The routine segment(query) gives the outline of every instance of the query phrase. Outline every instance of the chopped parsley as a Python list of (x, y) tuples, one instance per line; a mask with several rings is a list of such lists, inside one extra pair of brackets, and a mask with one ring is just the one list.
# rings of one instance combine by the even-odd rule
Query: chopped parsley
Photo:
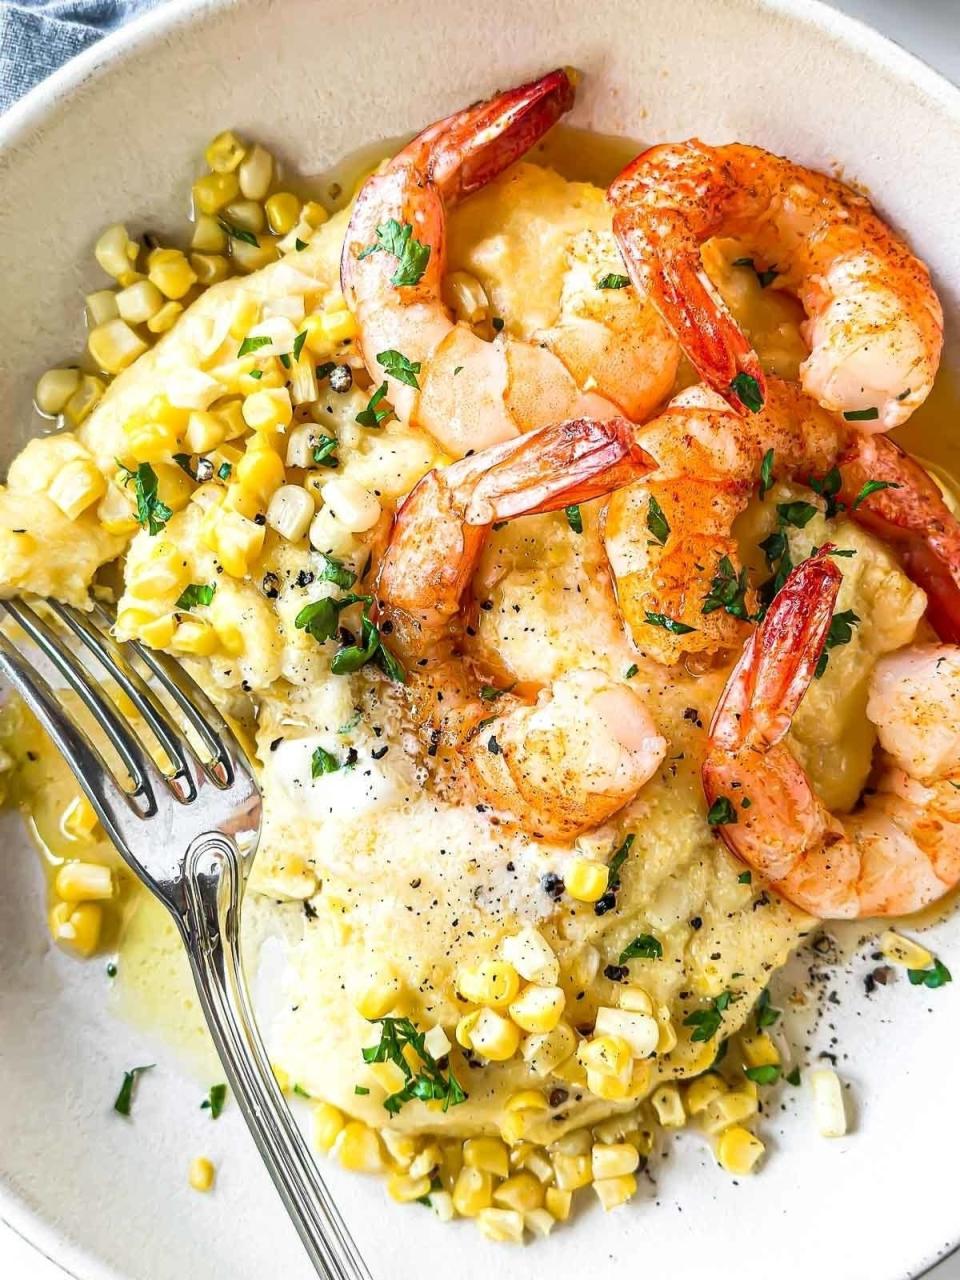
[(219, 226), (229, 237), (236, 239), (255, 247), (259, 247), (259, 242), (255, 234), (244, 228), (237, 226), (221, 216), (217, 220)]
[(764, 1029), (773, 1025), (778, 1021), (782, 1011), (771, 1006), (769, 990), (765, 987), (757, 1001), (755, 1012), (758, 1029)]
[(788, 1083), (795, 1087), (799, 1086), (801, 1082), (800, 1067), (795, 1067), (785, 1078)]
[(644, 933), (634, 938), (620, 954), (619, 961), (621, 965), (634, 958), (653, 959), (662, 959), (663, 951), (662, 945), (657, 938), (650, 934)]
[(192, 584), (186, 587), (176, 602), (175, 608), (189, 610), (196, 606), (205, 606), (210, 604), (216, 592), (216, 583), (211, 584)]
[(506, 688), (499, 688), (489, 685), (482, 685), (480, 691), (480, 697), (482, 701), (492, 702), (497, 700), (505, 694), (509, 693), (514, 686), (511, 685)]
[[(390, 1061), (400, 1069), (406, 1081), (403, 1088), (384, 1099), (383, 1105), (390, 1115), (396, 1115), (404, 1104), (413, 1099), (424, 1101), (441, 1101), (443, 1112), (466, 1101), (467, 1095), (457, 1080), (451, 1067), (443, 1070), (426, 1047), (424, 1033), (419, 1031), (409, 1018), (389, 1016), (374, 1020), (380, 1024), (379, 1044), (362, 1049), (363, 1061), (368, 1064)], [(421, 1060), (421, 1067), (415, 1073), (403, 1051), (409, 1046)]]
[(670, 533), (670, 526), (656, 498), (652, 494), (649, 499), (646, 526), (653, 537), (661, 546), (665, 545)]
[(408, 223), (402, 224), (394, 218), (375, 227), (376, 242), (364, 248), (358, 255), (359, 260), (380, 251), (392, 254), (398, 261), (397, 268), (391, 278), (391, 283), (396, 287), (413, 286), (420, 282), (430, 258), (431, 248), (417, 240), (413, 235), (413, 226)]
[(620, 873), (635, 841), (635, 834), (631, 833), (627, 835), (609, 863), (608, 872), (608, 888), (616, 889), (620, 887), (621, 880)]
[(263, 375), (263, 370), (259, 369), (256, 369), (249, 371), (248, 376), (252, 379), (258, 381), (262, 379)]
[(761, 500), (766, 494), (772, 487), (775, 481), (774, 472), (775, 450), (771, 448), (767, 450), (761, 462), (758, 494)]
[(372, 597), (351, 593), (341, 598), (328, 597), (308, 603), (295, 617), (295, 628), (306, 631), (313, 639), (321, 643), (333, 637), (339, 624), (339, 615), (341, 611), (356, 603), (368, 605)]
[(295, 248), (297, 252), (302, 252), (308, 247), (308, 243), (304, 241), (297, 237), (295, 240)]
[(355, 415), (355, 419), (358, 424), (370, 428), (379, 428), (382, 421), (392, 416), (393, 410), (389, 403), (385, 407), (380, 407), (387, 393), (387, 383), (383, 382), (372, 395), (366, 407)]
[(859, 410), (844, 411), (843, 416), (846, 421), (876, 421), (879, 417), (879, 410), (875, 407), (872, 407)]
[(292, 351), (293, 361), (299, 361), (303, 347), (307, 339), (307, 331), (304, 330), (297, 334), (294, 340)]
[(803, 501), (792, 501), (792, 502), (777, 504), (776, 510), (782, 525), (789, 525), (798, 529), (804, 528), (814, 516), (818, 514), (818, 508), (813, 504)]
[(577, 534), (582, 534), (583, 528), (582, 514), (579, 505), (574, 504), (565, 508), (565, 516), (570, 529)]
[(322, 747), (318, 746), (311, 755), (311, 778), (315, 779), (323, 775), (338, 772), (344, 765), (333, 754)]
[(336, 437), (320, 436), (318, 444), (313, 446), (312, 454), (314, 463), (329, 468), (336, 468), (339, 464), (339, 460), (335, 453), (339, 443)]
[(242, 342), (237, 352), (238, 359), (250, 354), (263, 347), (271, 344), (272, 340), (269, 336), (260, 336), (246, 337)]
[(911, 985), (917, 986), (921, 985), (929, 989), (937, 989), (952, 981), (952, 974), (939, 959), (935, 959), (932, 968), (920, 970), (916, 969), (908, 969), (908, 978)]
[(748, 571), (745, 566), (737, 573), (729, 557), (725, 555), (719, 559), (716, 573), (704, 598), (700, 612), (707, 614), (721, 608), (733, 616), (747, 621), (751, 616), (746, 606), (746, 593), (749, 588)]
[(757, 1084), (767, 1086), (776, 1083), (780, 1076), (780, 1067), (773, 1064), (766, 1064), (757, 1066), (745, 1068), (745, 1074), (748, 1079)]
[(809, 477), (809, 485), (818, 495), (824, 499), (826, 505), (825, 514), (827, 518), (832, 518), (845, 509), (844, 504), (837, 500), (837, 495), (841, 488), (842, 481), (840, 472), (837, 467), (833, 467), (821, 480), (813, 476)]
[[(406, 685), (406, 673), (402, 665), (383, 642), (377, 625), (369, 616), (365, 609), (362, 618), (362, 644), (349, 644), (338, 649), (331, 662), (331, 671), (337, 675), (351, 674), (359, 670), (369, 662), (374, 661), (392, 682)], [(369, 596), (365, 598), (369, 603)]]
[(629, 286), (630, 283), (629, 276), (617, 273), (608, 273), (600, 278), (597, 282), (597, 288), (601, 290), (611, 289), (618, 290)]
[(735, 259), (731, 265), (745, 267), (752, 269), (762, 289), (768, 287), (777, 276), (781, 273), (774, 268), (761, 270), (756, 267), (754, 259), (747, 257)]
[(683, 1020), (683, 1025), (695, 1028), (691, 1036), (692, 1042), (707, 1042), (715, 1037), (722, 1024), (722, 1014), (736, 998), (728, 989), (712, 1000), (708, 1007), (691, 1012)]
[(738, 822), (736, 811), (730, 799), (725, 796), (719, 796), (710, 806), (707, 816), (708, 824), (714, 827), (722, 825), (734, 825)]
[(683, 635), (695, 632), (695, 628), (672, 618), (665, 614), (646, 611), (644, 619), (647, 624), (661, 628), (675, 635)]
[(759, 382), (751, 375), (741, 371), (731, 380), (730, 389), (750, 412), (759, 412), (763, 407), (764, 399)]
[(377, 354), (376, 358), (387, 374), (398, 381), (415, 389), (420, 390), (420, 385), (416, 375), (421, 371), (421, 362), (412, 362), (398, 351), (393, 349), (388, 349)]
[(121, 1115), (129, 1117), (132, 1103), (135, 1084), (139, 1076), (153, 1068), (155, 1064), (151, 1064), (132, 1068), (124, 1073), (123, 1082), (114, 1103), (114, 1110)]
[(638, 674), (639, 668), (637, 664), (632, 664), (627, 669), (625, 673), (625, 679), (630, 679)]
[(855, 510), (870, 496), (874, 493), (885, 489), (902, 487), (900, 483), (877, 480), (870, 480), (864, 483), (864, 484), (851, 504), (851, 511)]
[(740, 884), (752, 884), (752, 873), (749, 869), (740, 873), (737, 878)]
[(211, 1087), (207, 1098), (201, 1103), (201, 1109), (210, 1110), (211, 1119), (217, 1119), (223, 1111), (227, 1093), (227, 1086), (224, 1082)]
[(158, 478), (151, 465), (144, 462), (139, 464), (134, 471), (118, 461), (118, 465), (124, 474), (123, 482), (126, 487), (133, 481), (137, 507), (137, 515), (138, 523), (147, 529), (150, 536), (156, 536), (163, 528), (172, 515), (172, 510), (159, 499), (158, 492)]
[(355, 1085), (354, 1094), (358, 1096), (367, 1096), (370, 1092), (370, 1088), (360, 1085)]
[(225, 461), (218, 467), (217, 474), (220, 479), (226, 481), (230, 476), (232, 472), (232, 464)]
[(852, 610), (844, 610), (833, 615), (823, 650), (818, 660), (814, 674), (817, 679), (821, 678), (828, 666), (830, 650), (848, 644), (852, 639), (854, 627), (859, 624), (861, 618)]
[(319, 581), (330, 581), (345, 590), (351, 588), (357, 580), (357, 574), (345, 566), (342, 562), (331, 556), (324, 554), (321, 557), (323, 561), (323, 567), (316, 576)]

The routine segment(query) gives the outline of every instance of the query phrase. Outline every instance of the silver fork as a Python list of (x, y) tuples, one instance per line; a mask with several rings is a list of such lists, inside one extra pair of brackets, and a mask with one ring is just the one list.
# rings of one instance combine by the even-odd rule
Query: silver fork
[[(322, 1179), (278, 1087), (253, 1017), (238, 944), (241, 903), (260, 835), (262, 801), (247, 756), (206, 695), (178, 663), (135, 642), (119, 643), (110, 635), (111, 619), (102, 608), (86, 615), (49, 600), (44, 604), (61, 626), (57, 628), (21, 601), (4, 601), (3, 606), (83, 703), (111, 744), (130, 777), (120, 781), (52, 686), (0, 630), (0, 670), (25, 700), (69, 763), (113, 844), (129, 866), (171, 913), (187, 950), (200, 1002), (227, 1078), (255, 1142), (317, 1273), (327, 1280), (370, 1280), (370, 1275)], [(88, 653), (134, 705), (172, 765), (172, 774), (161, 770), (128, 722), (74, 653), (75, 644)], [(203, 748), (197, 752), (133, 663), (137, 658), (179, 710)]]

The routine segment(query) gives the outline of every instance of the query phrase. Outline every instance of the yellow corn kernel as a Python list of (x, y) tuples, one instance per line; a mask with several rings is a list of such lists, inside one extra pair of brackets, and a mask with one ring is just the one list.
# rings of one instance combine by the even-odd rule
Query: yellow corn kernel
[(572, 1204), (572, 1191), (555, 1187), (547, 1187), (545, 1193), (545, 1207), (556, 1221), (568, 1221)]
[(249, 520), (254, 520), (258, 514), (262, 514), (263, 504), (254, 491), (232, 481), (228, 486), (224, 501), (224, 505), (226, 509), (237, 512)]
[(354, 338), (358, 331), (357, 323), (352, 313), (344, 307), (335, 310), (323, 311), (307, 317), (302, 327), (307, 333), (306, 345), (315, 355), (330, 356), (342, 344)]
[(189, 264), (197, 282), (204, 286), (208, 286), (226, 279), (230, 273), (230, 262), (224, 255), (213, 254), (192, 253), (189, 258)]
[(67, 418), (75, 425), (82, 423), (105, 392), (106, 386), (103, 380), (93, 375), (86, 375), (81, 378), (80, 386), (67, 403), (64, 412)]
[(178, 431), (172, 424), (146, 420), (135, 417), (124, 423), (123, 429), (127, 444), (127, 452), (137, 462), (154, 462), (170, 458), (172, 454), (178, 451), (180, 440)]
[(34, 393), (34, 401), (40, 413), (53, 418), (62, 412), (80, 384), (80, 371), (75, 368), (55, 368), (44, 373), (37, 382)]
[(58, 870), (54, 883), (55, 893), (65, 902), (97, 901), (108, 900), (114, 896), (115, 887), (112, 874), (109, 867), (99, 864), (76, 861), (65, 862)]
[(213, 215), (222, 209), (240, 194), (240, 184), (236, 175), (231, 171), (207, 174), (195, 181), (192, 190), (195, 209), (200, 214)]
[(256, 445), (251, 442), (236, 467), (235, 474), (236, 481), (241, 487), (257, 496), (264, 504), (268, 503), (271, 496), (283, 483), (285, 476), (284, 464), (279, 454), (270, 448)]
[(740, 1038), (740, 1046), (746, 1063), (751, 1067), (771, 1065), (777, 1066), (781, 1065), (781, 1056), (773, 1040), (764, 1031), (754, 1035), (743, 1034)]
[(216, 173), (230, 173), (237, 169), (246, 154), (246, 147), (234, 133), (228, 130), (220, 133), (210, 141), (204, 153), (205, 160), (210, 170)]
[(314, 1146), (318, 1151), (329, 1152), (336, 1141), (345, 1124), (344, 1116), (338, 1108), (326, 1102), (320, 1102), (313, 1107), (312, 1114), (312, 1137)]
[(553, 1163), (556, 1185), (559, 1190), (571, 1192), (588, 1185), (592, 1181), (591, 1160), (590, 1155), (566, 1155), (557, 1153), (553, 1159)]
[(242, 416), (248, 427), (255, 431), (265, 431), (285, 429), (292, 421), (293, 408), (288, 390), (284, 387), (259, 390), (246, 397), (242, 406)]
[(104, 271), (111, 276), (118, 277), (127, 272), (136, 261), (139, 251), (139, 244), (130, 238), (125, 227), (121, 224), (114, 224), (103, 232), (95, 245), (94, 252), (97, 261)]
[(236, 439), (246, 434), (248, 428), (243, 418), (241, 400), (235, 399), (221, 405), (214, 411), (224, 430), (224, 439), (228, 441)]
[(540, 1090), (528, 1089), (512, 1095), (505, 1104), (507, 1112), (527, 1110), (549, 1110), (549, 1104), (545, 1095)]
[(521, 1143), (511, 1148), (511, 1165), (529, 1171), (545, 1186), (552, 1182), (553, 1176), (553, 1169), (548, 1156), (543, 1148), (529, 1143)]
[(885, 958), (892, 963), (912, 969), (927, 969), (933, 965), (934, 957), (929, 951), (918, 943), (892, 930), (887, 930), (880, 937), (880, 948)]
[(613, 1076), (587, 1068), (586, 1075), (587, 1089), (597, 1097), (611, 1101), (623, 1101), (633, 1096), (631, 1086), (632, 1082), (630, 1077)]
[(376, 1131), (359, 1121), (351, 1121), (345, 1124), (337, 1140), (336, 1153), (343, 1168), (356, 1172), (381, 1172), (385, 1167), (379, 1139)]
[(692, 1115), (699, 1115), (715, 1100), (727, 1092), (727, 1086), (721, 1077), (712, 1072), (708, 1072), (690, 1082), (686, 1089), (685, 1100), (686, 1110)]
[(430, 1193), (431, 1181), (429, 1176), (413, 1177), (401, 1171), (392, 1171), (387, 1178), (387, 1191), (389, 1196), (398, 1203), (414, 1203)]
[(213, 508), (203, 517), (200, 534), (201, 540), (218, 558), (225, 571), (233, 577), (240, 578), (244, 577), (262, 549), (266, 529), (234, 511)]
[(182, 304), (169, 300), (156, 314), (147, 321), (147, 329), (154, 334), (163, 334), (171, 329), (179, 316), (183, 312)]
[(481, 1010), (476, 1010), (465, 1015), (459, 1019), (455, 1029), (455, 1037), (457, 1041), (463, 1048), (472, 1049), (472, 1032), (479, 1019)]
[(87, 344), (91, 356), (100, 368), (111, 374), (118, 374), (130, 365), (147, 349), (147, 345), (125, 321), (118, 317), (97, 326), (89, 333)]
[(758, 1104), (755, 1092), (744, 1087), (729, 1091), (713, 1100), (702, 1114), (701, 1124), (705, 1131), (712, 1134), (718, 1133), (732, 1124), (738, 1124), (751, 1117), (757, 1112)]
[(664, 1127), (678, 1128), (684, 1126), (686, 1122), (686, 1115), (681, 1097), (676, 1085), (668, 1084), (660, 1087), (653, 1093), (651, 1101), (660, 1123)]
[(506, 1178), (509, 1174), (509, 1156), (507, 1147), (501, 1139), (490, 1137), (480, 1137), (464, 1140), (462, 1149), (464, 1167), (481, 1170), (498, 1178)]
[(49, 927), (52, 938), (59, 945), (83, 957), (88, 957), (96, 951), (99, 941), (102, 922), (102, 910), (98, 904), (88, 902), (78, 903), (61, 902), (54, 906), (49, 915)]
[(215, 1167), (207, 1157), (196, 1157), (191, 1161), (188, 1172), (188, 1181), (192, 1189), (202, 1193), (209, 1192), (213, 1187), (215, 1179)]
[(655, 1012), (659, 1030), (656, 1051), (657, 1055), (664, 1055), (671, 1052), (676, 1046), (678, 1042), (677, 1034), (671, 1018), (669, 1009), (666, 1005), (657, 1004)]
[(219, 415), (206, 411), (195, 411), (190, 414), (184, 439), (187, 451), (192, 454), (204, 454), (215, 448), (226, 439), (226, 425)]
[[(522, 1056), (536, 1075), (543, 1076), (553, 1073), (567, 1079), (568, 1077), (562, 1074), (563, 1068), (569, 1058), (577, 1068), (579, 1065), (573, 1056), (577, 1046), (577, 1039), (573, 1030), (566, 1021), (561, 1021), (552, 1031), (528, 1036), (523, 1042)], [(578, 1079), (585, 1082), (581, 1067)]]
[(458, 1214), (464, 1217), (475, 1217), (483, 1210), (491, 1207), (492, 1203), (493, 1177), (489, 1172), (470, 1166), (465, 1165), (460, 1171), (455, 1181), (452, 1194), (454, 1206)]
[(373, 1020), (386, 1016), (395, 1008), (401, 992), (401, 982), (394, 972), (384, 971), (377, 975), (361, 994), (356, 1002), (357, 1011), (366, 1019)]
[(369, 1064), (368, 1073), (388, 1095), (403, 1090), (406, 1078), (401, 1068), (393, 1061)]
[(150, 280), (142, 280), (120, 291), (116, 296), (116, 306), (120, 317), (129, 324), (138, 324), (146, 322), (158, 313), (164, 304), (164, 299), (157, 287)]
[(177, 626), (169, 644), (170, 649), (178, 653), (183, 653), (195, 656), (210, 656), (218, 649), (218, 635), (209, 623), (200, 619), (184, 617)]
[(522, 1214), (513, 1210), (490, 1207), (479, 1211), (476, 1217), (477, 1225), (483, 1235), (488, 1239), (494, 1242), (521, 1243), (523, 1238), (524, 1222)]
[(447, 275), (443, 282), (443, 299), (454, 313), (455, 319), (471, 325), (485, 320), (489, 313), (489, 300), (481, 282), (471, 273), (457, 270)]
[(149, 555), (138, 565), (136, 573), (129, 584), (130, 592), (143, 600), (153, 602), (157, 597), (178, 596), (191, 579), (191, 571), (181, 550), (173, 544), (156, 538), (150, 545)]
[(271, 154), (259, 144), (255, 144), (247, 153), (239, 167), (238, 173), (241, 191), (246, 199), (261, 200), (265, 198), (269, 189), (273, 171), (273, 162)]
[(652, 1016), (654, 1012), (653, 1001), (647, 992), (641, 987), (631, 985), (622, 987), (618, 994), (618, 1004), (621, 1009), (631, 1012), (644, 1014)]
[(555, 1219), (544, 1207), (526, 1212), (524, 1216), (524, 1225), (533, 1234), (541, 1238), (548, 1238), (555, 1224)]
[(635, 1194), (637, 1189), (637, 1180), (634, 1174), (630, 1173), (617, 1177), (613, 1177), (594, 1182), (593, 1188), (605, 1211), (609, 1211), (623, 1204)]
[(606, 891), (609, 879), (609, 869), (605, 864), (580, 857), (574, 857), (570, 862), (564, 878), (567, 894), (576, 900), (591, 903), (598, 901)]
[(176, 626), (175, 620), (172, 614), (142, 622), (139, 628), (139, 639), (148, 646), (155, 649), (166, 649), (171, 644)]
[(504, 938), (501, 944), (502, 955), (525, 980), (545, 986), (555, 986), (559, 982), (560, 972), (559, 963), (553, 950), (540, 932), (531, 926), (526, 926), (517, 933)]
[(520, 1030), (511, 1020), (489, 1008), (484, 1008), (471, 1032), (471, 1039), (473, 1050), (489, 1061), (505, 1061), (514, 1056), (520, 1045)]
[(88, 327), (92, 328), (118, 316), (117, 295), (116, 291), (112, 289), (103, 289), (86, 295), (85, 300)]
[(610, 1035), (626, 1041), (633, 1056), (640, 1059), (647, 1058), (657, 1051), (660, 1029), (655, 1019), (650, 1015), (602, 1005), (597, 1011), (595, 1022), (595, 1034), (600, 1036)]
[(73, 798), (67, 806), (61, 818), (61, 828), (65, 835), (74, 840), (85, 842), (91, 840), (99, 825), (99, 821), (92, 805), (85, 795), (80, 795)]
[(291, 1084), (289, 1076), (283, 1067), (275, 1063), (271, 1063), (271, 1069), (280, 1089), (284, 1094), (288, 1094), (291, 1089)]
[(745, 1175), (751, 1172), (765, 1151), (764, 1144), (746, 1129), (738, 1125), (733, 1125), (725, 1130), (718, 1138), (716, 1152), (718, 1162), (723, 1169), (733, 1175)]
[(157, 478), (157, 497), (173, 511), (181, 510), (187, 505), (194, 491), (194, 486), (189, 476), (176, 463), (159, 461), (154, 464), (154, 471)]
[(530, 985), (509, 1005), (509, 1013), (514, 1022), (525, 1031), (534, 1033), (551, 1031), (561, 1020), (565, 1007), (565, 996), (561, 987), (541, 987)]
[(126, 289), (146, 278), (144, 274), (135, 270), (129, 269), (116, 278), (121, 289)]
[(240, 342), (247, 337), (248, 333), (259, 321), (261, 309), (260, 303), (251, 297), (241, 297), (234, 305), (233, 316), (229, 331), (231, 337)]
[(48, 496), (69, 520), (74, 520), (90, 506), (104, 496), (107, 486), (107, 481), (92, 460), (79, 458), (66, 463), (54, 478), (48, 489)]
[(284, 235), (290, 232), (296, 224), (300, 215), (301, 203), (297, 196), (289, 192), (278, 192), (269, 197), (265, 203), (265, 211), (271, 231), (279, 235)]
[(184, 296), (197, 281), (197, 276), (183, 252), (175, 249), (156, 249), (150, 256), (148, 278), (167, 299), (178, 300)]
[(831, 1068), (818, 1068), (810, 1073), (809, 1082), (813, 1097), (817, 1126), (822, 1136), (831, 1138), (844, 1136), (847, 1130), (847, 1121), (841, 1082), (836, 1072)]
[(410, 1170), (413, 1177), (419, 1177), (426, 1173), (432, 1172), (430, 1168), (413, 1168), (413, 1162), (419, 1151), (419, 1139), (413, 1135), (402, 1133), (394, 1129), (386, 1128), (380, 1131), (381, 1139), (392, 1161), (401, 1168)]
[(633, 1055), (630, 1044), (621, 1036), (602, 1034), (581, 1042), (578, 1051), (579, 1060), (586, 1069), (604, 1075), (622, 1078), (631, 1072)]
[(611, 1178), (615, 1178), (634, 1173), (639, 1165), (639, 1153), (635, 1147), (628, 1143), (604, 1144), (598, 1143), (593, 1146), (591, 1154), (591, 1168), (594, 1181)]
[(193, 234), (191, 240), (191, 247), (195, 252), (204, 253), (223, 253), (227, 248), (228, 236), (214, 216), (203, 214), (198, 214), (195, 222)]
[(457, 973), (456, 984), (458, 993), (466, 1000), (472, 1003), (500, 1008), (506, 1008), (518, 995), (520, 983), (519, 976), (513, 966), (505, 961), (486, 958), (475, 965), (462, 967)]
[(238, 239), (232, 239), (230, 245), (230, 251), (233, 264), (237, 269), (246, 273), (255, 271), (277, 259), (279, 255), (276, 240), (268, 235), (263, 235), (258, 238), (258, 244), (254, 246)]

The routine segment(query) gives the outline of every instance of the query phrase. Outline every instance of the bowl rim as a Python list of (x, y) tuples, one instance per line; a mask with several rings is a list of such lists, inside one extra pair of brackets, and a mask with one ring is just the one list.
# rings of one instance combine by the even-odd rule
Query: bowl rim
[[(148, 51), (158, 41), (197, 20), (235, 7), (236, 0), (167, 0), (99, 39), (30, 89), (0, 117), (0, 170), (7, 153), (34, 135), (42, 135), (44, 124), (69, 107), (71, 97), (87, 84), (95, 84), (118, 62), (126, 62)], [(756, 9), (782, 18), (844, 44), (914, 88), (960, 127), (960, 88), (892, 37), (883, 34), (859, 18), (836, 9), (825, 0), (751, 0)], [(68, 1239), (53, 1224), (31, 1208), (9, 1183), (0, 1168), (0, 1222), (72, 1280), (127, 1280), (108, 1265)], [(936, 1255), (902, 1280), (922, 1280), (944, 1261), (960, 1252), (960, 1227), (955, 1242), (947, 1251)], [(728, 3), (752, 3), (748, 0), (728, 0)]]

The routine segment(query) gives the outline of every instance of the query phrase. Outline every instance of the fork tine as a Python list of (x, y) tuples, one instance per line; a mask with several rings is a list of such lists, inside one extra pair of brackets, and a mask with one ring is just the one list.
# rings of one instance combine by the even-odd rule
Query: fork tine
[[(165, 711), (142, 678), (127, 662), (120, 647), (108, 632), (103, 632), (90, 624), (86, 618), (67, 606), (48, 600), (47, 605), (97, 659), (129, 698), (152, 731), (176, 770), (170, 781), (180, 783), (186, 788), (185, 801), (190, 802), (197, 797), (196, 787), (190, 773), (179, 730), (168, 722)], [(204, 762), (192, 752), (202, 768)]]
[(121, 788), (98, 750), (81, 727), (75, 724), (49, 685), (18, 652), (8, 638), (0, 631), (0, 670), (28, 705), (65, 758), (113, 843), (123, 852), (128, 848), (120, 831), (118, 811), (124, 806), (142, 817), (133, 797)]
[(134, 794), (144, 796), (151, 814), (156, 811), (156, 800), (151, 783), (159, 782), (162, 776), (126, 723), (93, 682), (75, 657), (69, 652), (55, 632), (28, 606), (19, 601), (7, 600), (2, 605), (41, 650), (79, 697), (118, 753), (134, 784)]

